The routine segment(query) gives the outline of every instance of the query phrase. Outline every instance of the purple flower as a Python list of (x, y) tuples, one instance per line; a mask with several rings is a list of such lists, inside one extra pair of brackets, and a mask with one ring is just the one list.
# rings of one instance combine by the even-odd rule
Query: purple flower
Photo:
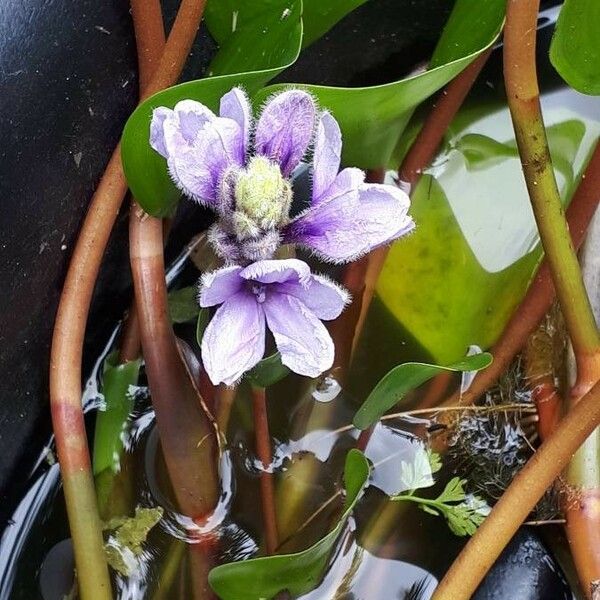
[[(166, 159), (172, 179), (186, 195), (217, 212), (218, 219), (209, 231), (209, 241), (228, 266), (203, 277), (198, 301), (205, 307), (220, 305), (202, 339), (202, 358), (212, 382), (233, 384), (264, 356), (266, 327), (272, 332), (284, 364), (297, 373), (314, 378), (333, 365), (333, 343), (321, 321), (337, 318), (348, 299), (346, 292), (325, 278), (311, 274), (308, 266), (298, 259), (273, 260), (281, 244), (297, 245), (311, 251), (324, 261), (335, 263), (349, 262), (412, 231), (414, 223), (407, 213), (410, 203), (407, 195), (396, 186), (364, 183), (364, 172), (353, 167), (340, 170), (342, 139), (339, 125), (331, 114), (319, 111), (311, 95), (301, 90), (289, 90), (270, 97), (255, 124), (248, 99), (242, 90), (235, 88), (221, 98), (219, 116), (200, 103), (189, 99), (178, 103), (172, 110), (161, 106), (153, 112), (149, 144)], [(308, 207), (292, 218), (292, 175), (312, 148), (312, 190)]]
[(348, 294), (341, 288), (324, 277), (312, 274), (307, 264), (297, 259), (258, 261), (244, 268), (240, 266), (228, 266), (203, 276), (198, 301), (203, 308), (220, 305), (205, 332), (202, 342), (202, 357), (204, 366), (213, 383), (233, 384), (261, 360), (265, 352), (266, 326), (272, 333), (283, 363), (296, 373), (314, 378), (331, 366), (334, 356), (333, 342), (321, 320), (333, 320), (340, 314), (348, 300)]
[[(349, 262), (410, 232), (415, 225), (407, 213), (410, 203), (407, 195), (396, 186), (364, 183), (364, 172), (355, 168), (346, 168), (339, 172), (342, 144), (340, 128), (334, 117), (326, 112), (319, 113), (311, 95), (301, 90), (289, 90), (275, 95), (267, 101), (255, 126), (247, 97), (240, 89), (235, 88), (221, 98), (219, 117), (199, 102), (187, 100), (178, 103), (173, 110), (162, 107), (155, 109), (151, 125), (150, 143), (167, 161), (171, 177), (185, 194), (218, 213), (219, 219), (210, 231), (210, 238), (218, 254), (229, 263), (243, 263), (272, 258), (280, 244), (295, 244), (315, 253), (322, 260), (335, 263)], [(292, 198), (291, 176), (312, 146), (312, 195), (309, 207), (291, 220), (289, 215)]]

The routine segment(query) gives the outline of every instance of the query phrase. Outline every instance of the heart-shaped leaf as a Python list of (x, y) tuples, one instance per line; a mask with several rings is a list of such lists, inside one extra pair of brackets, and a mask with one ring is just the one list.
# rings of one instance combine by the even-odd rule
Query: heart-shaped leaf
[(221, 600), (251, 600), (274, 598), (281, 590), (288, 590), (293, 597), (297, 597), (316, 587), (321, 579), (332, 549), (348, 518), (359, 499), (366, 484), (370, 471), (368, 461), (360, 451), (353, 449), (347, 454), (344, 473), (344, 482), (346, 493), (344, 511), (335, 527), (315, 544), (306, 550), (297, 553), (257, 558), (218, 566), (210, 572), (209, 583)]
[(444, 372), (470, 372), (482, 370), (491, 364), (492, 356), (488, 353), (479, 353), (452, 364), (444, 366), (413, 362), (399, 365), (387, 373), (378, 383), (357, 412), (352, 423), (358, 428), (362, 430), (366, 429), (378, 421), (385, 412), (400, 402), (408, 392), (413, 390), (438, 374)]

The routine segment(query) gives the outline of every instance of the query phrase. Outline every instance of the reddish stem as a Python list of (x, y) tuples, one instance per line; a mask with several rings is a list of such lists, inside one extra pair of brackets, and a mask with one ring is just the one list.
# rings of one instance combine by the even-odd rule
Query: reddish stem
[(255, 442), (257, 455), (262, 465), (260, 476), (261, 504), (262, 504), (263, 522), (265, 530), (265, 541), (266, 551), (268, 555), (274, 554), (278, 546), (278, 534), (276, 514), (273, 475), (269, 470), (272, 463), (271, 439), (269, 431), (265, 389), (252, 386), (252, 396), (255, 432)]

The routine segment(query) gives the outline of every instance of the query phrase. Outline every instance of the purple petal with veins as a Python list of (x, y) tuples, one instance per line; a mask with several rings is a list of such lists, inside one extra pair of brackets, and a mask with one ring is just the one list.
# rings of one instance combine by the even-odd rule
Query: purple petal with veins
[(335, 263), (345, 263), (356, 259), (377, 247), (388, 243), (412, 231), (414, 223), (407, 213), (410, 202), (406, 194), (394, 186), (372, 184), (359, 187), (323, 201), (319, 204), (308, 209), (289, 224), (284, 233), (284, 241), (301, 245), (313, 251), (323, 260)]
[(324, 326), (314, 313), (307, 308), (298, 298), (285, 294), (274, 293), (269, 295), (263, 306), (268, 326), (273, 334), (277, 348), (281, 355), (282, 363), (298, 374), (310, 377), (317, 377), (332, 366), (334, 357), (334, 347), (332, 339)]
[(289, 90), (276, 95), (267, 101), (258, 121), (255, 136), (255, 150), (257, 154), (266, 156), (280, 165), (283, 176), (288, 178), (294, 169), (299, 165), (309, 146), (313, 136), (316, 114), (316, 108), (313, 98), (307, 93), (300, 90)]
[(265, 349), (265, 320), (264, 313), (261, 307), (255, 300), (252, 294), (244, 291), (232, 296), (219, 307), (205, 330), (201, 346), (203, 365), (213, 384), (223, 383), (227, 385), (232, 385), (240, 379), (242, 375), (256, 365), (264, 355)]
[(313, 162), (313, 178), (312, 201), (313, 205), (319, 203), (331, 186), (336, 178), (340, 164), (341, 157), (342, 141), (341, 132), (338, 124), (334, 117), (326, 112), (321, 115), (317, 128), (314, 151)]

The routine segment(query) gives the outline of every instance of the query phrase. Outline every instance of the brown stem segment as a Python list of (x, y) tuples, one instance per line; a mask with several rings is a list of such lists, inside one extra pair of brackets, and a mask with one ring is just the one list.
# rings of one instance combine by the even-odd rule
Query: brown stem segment
[[(537, 272), (522, 302), (509, 321), (497, 343), (491, 349), (494, 359), (490, 367), (478, 373), (468, 390), (459, 397), (456, 393), (442, 404), (450, 406), (460, 403), (465, 405), (472, 404), (494, 384), (517, 354), (521, 351), (529, 337), (549, 310), (555, 297), (555, 291), (548, 263), (545, 259)], [(567, 220), (574, 247), (579, 248), (584, 238), (589, 224), (600, 202), (600, 141), (596, 146), (566, 213)]]
[[(111, 597), (110, 582), (104, 554), (100, 520), (98, 515), (93, 478), (81, 403), (81, 367), (83, 342), (91, 298), (103, 254), (112, 228), (127, 189), (120, 158), (120, 145), (116, 146), (92, 199), (74, 250), (57, 311), (50, 361), (50, 402), (70, 526), (75, 548), (75, 558), (82, 599), (105, 599)], [(155, 75), (148, 87), (146, 96), (175, 82), (184, 64), (199, 25), (204, 5), (196, 0), (183, 0), (171, 34)]]
[(431, 111), (414, 141), (404, 158), (398, 172), (400, 181), (413, 185), (417, 182), (422, 172), (432, 161), (451, 123), (487, 61), (492, 49), (491, 48), (483, 52), (456, 77), (450, 82), (437, 99)]
[(272, 463), (271, 439), (269, 431), (266, 401), (266, 392), (264, 388), (252, 386), (252, 396), (255, 432), (255, 442), (257, 455), (262, 465), (260, 476), (260, 486), (266, 551), (268, 555), (274, 554), (278, 546), (278, 536), (273, 479), (273, 474), (268, 470)]
[(140, 328), (144, 359), (165, 461), (180, 508), (188, 516), (194, 519), (203, 519), (215, 506), (218, 493), (216, 475), (210, 476), (210, 467), (215, 465), (217, 453), (214, 430), (203, 411), (180, 357), (169, 316), (164, 267), (161, 220), (147, 215), (137, 207), (130, 216), (130, 255), (136, 301), (140, 318)]
[(516, 477), (455, 561), (440, 583), (433, 596), (434, 600), (468, 600), (496, 559), (547, 489), (566, 466), (574, 453), (592, 432), (600, 422), (600, 383), (597, 383), (562, 420), (551, 435), (541, 446)]

